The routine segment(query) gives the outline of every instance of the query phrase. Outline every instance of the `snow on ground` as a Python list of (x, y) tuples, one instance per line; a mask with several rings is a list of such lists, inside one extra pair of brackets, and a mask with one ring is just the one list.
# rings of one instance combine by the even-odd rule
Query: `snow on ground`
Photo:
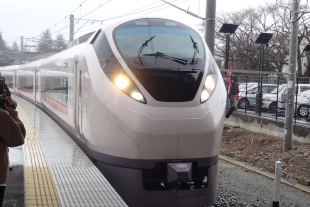
[(23, 157), (22, 146), (18, 146), (20, 147), (9, 148), (9, 156), (10, 166), (24, 165), (22, 164), (24, 164)]

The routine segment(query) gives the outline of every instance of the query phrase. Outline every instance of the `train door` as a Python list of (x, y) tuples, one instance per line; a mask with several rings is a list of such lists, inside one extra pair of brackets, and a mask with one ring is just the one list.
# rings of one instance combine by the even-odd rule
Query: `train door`
[(35, 67), (35, 98), (36, 102), (40, 102), (40, 97), (39, 84), (40, 86), (39, 81), (40, 81), (39, 78), (39, 71), (38, 67)]
[(15, 93), (17, 93), (18, 87), (17, 82), (18, 84), (17, 71), (14, 71), (14, 89)]
[(81, 59), (78, 61), (76, 61), (75, 66), (75, 123), (76, 127), (80, 140), (84, 143), (85, 143), (84, 141), (82, 127), (82, 63)]

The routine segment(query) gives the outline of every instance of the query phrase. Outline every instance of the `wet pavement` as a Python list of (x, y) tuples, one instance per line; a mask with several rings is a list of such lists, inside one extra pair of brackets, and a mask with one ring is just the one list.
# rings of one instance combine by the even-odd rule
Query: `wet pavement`
[(23, 207), (24, 205), (24, 173), (23, 166), (21, 165), (16, 165), (18, 166), (13, 166), (13, 170), (10, 170), (9, 178), (7, 184), (5, 193), (4, 198), (3, 207)]

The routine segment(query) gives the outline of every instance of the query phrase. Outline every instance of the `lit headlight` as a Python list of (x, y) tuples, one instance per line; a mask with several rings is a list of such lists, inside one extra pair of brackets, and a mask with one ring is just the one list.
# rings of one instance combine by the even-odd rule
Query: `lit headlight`
[(209, 74), (206, 79), (204, 85), (201, 96), (201, 103), (203, 103), (207, 100), (209, 99), (209, 98), (212, 94), (215, 88), (217, 81), (217, 74)]
[(143, 95), (138, 91), (134, 91), (133, 93), (132, 91), (131, 97), (141, 102), (145, 102)]
[(129, 85), (129, 81), (128, 80), (125, 76), (121, 75), (118, 75), (120, 76), (116, 78), (115, 82), (116, 86), (120, 88), (121, 89), (123, 89)]
[(136, 100), (142, 103), (146, 103), (146, 101), (142, 94), (138, 88), (128, 75), (123, 73), (106, 73), (107, 76), (110, 80), (113, 83), (121, 90), (127, 95)]

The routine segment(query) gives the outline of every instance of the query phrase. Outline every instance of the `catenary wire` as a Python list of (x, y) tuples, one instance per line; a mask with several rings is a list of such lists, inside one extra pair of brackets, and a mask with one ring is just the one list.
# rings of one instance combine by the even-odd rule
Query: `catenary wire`
[[(86, 0), (83, 2), (71, 12), (67, 15), (64, 17), (66, 18), (64, 18), (58, 22), (53, 26), (48, 29), (50, 30), (51, 29), (63, 21), (70, 15), (83, 5), (83, 4), (87, 2), (89, 0)], [(42, 34), (41, 33), (37, 35), (33, 37), (33, 38), (38, 36)]]
[[(145, 9), (141, 11), (136, 12), (125, 15), (121, 15), (114, 17), (103, 20), (104, 21), (106, 21), (119, 18), (124, 17), (135, 14), (146, 11), (152, 9), (165, 5), (166, 4), (162, 4), (151, 8)], [(178, 1), (176, 0), (172, 0), (174, 1), (170, 1), (173, 2)], [(150, 6), (148, 5), (144, 7)]]
[[(133, 11), (125, 13), (128, 15), (121, 15), (107, 19), (101, 21), (106, 21), (119, 18), (131, 15), (142, 12), (152, 9), (157, 8), (157, 7), (165, 5), (166, 4), (161, 4), (161, 5), (140, 11), (132, 13), (131, 12)], [(142, 14), (143, 15), (154, 12), (164, 9), (171, 7), (169, 6), (165, 6), (167, 7), (162, 8), (149, 12)], [(96, 27), (98, 27), (102, 24), (96, 26), (83, 30), (79, 31), (78, 33), (82, 33), (81, 32), (89, 30)], [(189, 1), (190, 0), (186, 0), (176, 3), (176, 5)], [(135, 11), (145, 7), (151, 6), (149, 5), (151, 4), (147, 5), (138, 9), (135, 9)], [(170, 1), (173, 2), (178, 1), (176, 0), (172, 0), (174, 1)], [(157, 3), (156, 1), (155, 3)], [(152, 4), (154, 4), (153, 2)]]
[[(100, 4), (100, 6), (94, 9), (83, 16), (79, 18), (82, 18), (88, 15), (98, 9), (102, 6), (110, 2), (111, 1), (113, 0), (110, 0), (102, 4)], [(68, 27), (70, 25), (67, 25), (67, 26), (51, 34), (52, 35), (53, 35)], [(75, 25), (79, 22), (79, 19), (77, 19), (78, 21), (75, 23), (73, 24)], [(90, 22), (91, 24), (94, 22)], [(73, 13), (75, 11), (74, 9)]]
[(113, 0), (109, 0), (103, 4), (99, 4), (101, 5), (99, 6), (88, 13), (81, 17), (79, 18), (82, 18), (88, 15), (98, 9), (102, 6), (110, 2), (111, 1)]
[[(154, 11), (148, 12), (141, 15), (144, 15), (154, 12), (164, 9), (168, 8), (171, 6), (166, 6), (166, 7), (159, 9), (158, 9)], [(190, 0), (184, 0), (184, 1), (176, 3), (175, 5), (177, 5), (188, 1)], [(171, 2), (173, 2), (172, 0)]]
[[(139, 8), (123, 14), (119, 15), (115, 17), (110, 18), (102, 20), (102, 22), (110, 20), (119, 18), (131, 15), (138, 13), (143, 12), (147, 10), (153, 9), (158, 7), (161, 6), (165, 5), (166, 4), (162, 4), (151, 8), (145, 9), (141, 11), (139, 11), (136, 10), (139, 10), (146, 7), (150, 7), (149, 6), (159, 2), (161, 1), (157, 1), (152, 3)], [(92, 28), (88, 28), (89, 29), (79, 31), (78, 33), (80, 33), (87, 30), (88, 30)], [(178, 1), (176, 0), (172, 0), (174, 1), (170, 1), (173, 2)], [(99, 24), (98, 26), (92, 27), (93, 28), (100, 26)], [(137, 11), (136, 13), (133, 11)]]

